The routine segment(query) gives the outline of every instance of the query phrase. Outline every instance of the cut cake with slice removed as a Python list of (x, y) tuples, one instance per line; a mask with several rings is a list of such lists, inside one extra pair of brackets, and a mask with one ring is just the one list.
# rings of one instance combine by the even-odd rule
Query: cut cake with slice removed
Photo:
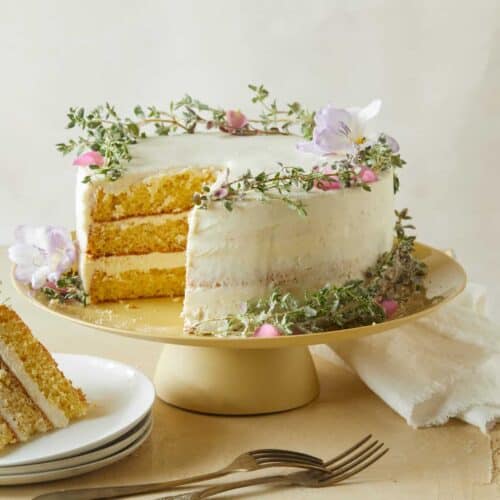
[(13, 309), (0, 304), (0, 449), (9, 444), (26, 441), (36, 434), (67, 426), (71, 420), (82, 417), (87, 413), (88, 404), (82, 391), (74, 387), (59, 369), (55, 361), (45, 347), (34, 337), (29, 329)]

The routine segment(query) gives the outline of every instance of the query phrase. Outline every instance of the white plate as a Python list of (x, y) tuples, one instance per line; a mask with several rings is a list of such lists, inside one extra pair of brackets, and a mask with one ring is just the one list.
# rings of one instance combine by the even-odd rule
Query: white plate
[(151, 431), (151, 426), (138, 439), (129, 446), (119, 452), (107, 457), (87, 464), (50, 471), (27, 474), (22, 474), (4, 475), (0, 476), (0, 485), (17, 485), (52, 481), (75, 476), (80, 475), (99, 469), (116, 462), (124, 458), (134, 452), (138, 447), (142, 445), (149, 436)]
[(83, 419), (73, 422), (67, 427), (44, 434), (26, 443), (7, 448), (0, 458), (0, 467), (22, 465), (48, 461), (70, 456), (74, 456), (101, 447), (105, 444), (122, 436), (140, 422), (152, 408), (155, 396), (154, 386), (146, 376), (130, 366), (111, 360), (83, 355), (53, 354), (61, 369), (77, 386), (83, 389), (91, 405), (88, 415)]
[(120, 438), (109, 443), (98, 449), (72, 457), (68, 457), (56, 460), (31, 464), (7, 467), (0, 467), (0, 478), (5, 475), (24, 474), (29, 474), (50, 471), (87, 464), (107, 457), (115, 454), (129, 446), (143, 435), (144, 433), (149, 431), (152, 426), (152, 416), (150, 412), (141, 422), (130, 431)]

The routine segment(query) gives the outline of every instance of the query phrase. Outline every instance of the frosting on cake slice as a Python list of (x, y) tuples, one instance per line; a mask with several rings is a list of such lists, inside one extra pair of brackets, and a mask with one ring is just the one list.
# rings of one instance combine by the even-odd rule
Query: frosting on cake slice
[(86, 415), (88, 404), (82, 391), (73, 387), (72, 383), (65, 377), (48, 351), (32, 334), (29, 329), (12, 309), (4, 305), (0, 306), (0, 447), (19, 441), (25, 441), (34, 435), (55, 428), (67, 426), (70, 421)]

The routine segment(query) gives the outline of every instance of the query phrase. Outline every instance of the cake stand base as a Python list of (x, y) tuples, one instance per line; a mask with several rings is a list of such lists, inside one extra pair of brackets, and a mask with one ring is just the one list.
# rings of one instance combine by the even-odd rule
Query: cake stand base
[(183, 346), (167, 344), (163, 348), (156, 370), (155, 383), (157, 394), (162, 400), (177, 407), (203, 413), (225, 415), (246, 415), (272, 413), (293, 409), (304, 405), (316, 398), (319, 392), (319, 385), (316, 370), (310, 353), (307, 347), (293, 347), (270, 349), (239, 349)]

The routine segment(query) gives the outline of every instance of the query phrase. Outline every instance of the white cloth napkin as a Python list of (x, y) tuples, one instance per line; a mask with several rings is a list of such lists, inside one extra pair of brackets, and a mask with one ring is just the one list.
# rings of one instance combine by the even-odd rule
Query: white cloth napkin
[(362, 379), (367, 386), (415, 428), (442, 424), (452, 417), (457, 417), (480, 428), (484, 432), (489, 431), (500, 418), (500, 327), (488, 319), (486, 309), (486, 293), (483, 287), (470, 284), (457, 299), (428, 316), (397, 329), (351, 341), (339, 342), (334, 345), (315, 348), (315, 353), (332, 358), (331, 348)]

